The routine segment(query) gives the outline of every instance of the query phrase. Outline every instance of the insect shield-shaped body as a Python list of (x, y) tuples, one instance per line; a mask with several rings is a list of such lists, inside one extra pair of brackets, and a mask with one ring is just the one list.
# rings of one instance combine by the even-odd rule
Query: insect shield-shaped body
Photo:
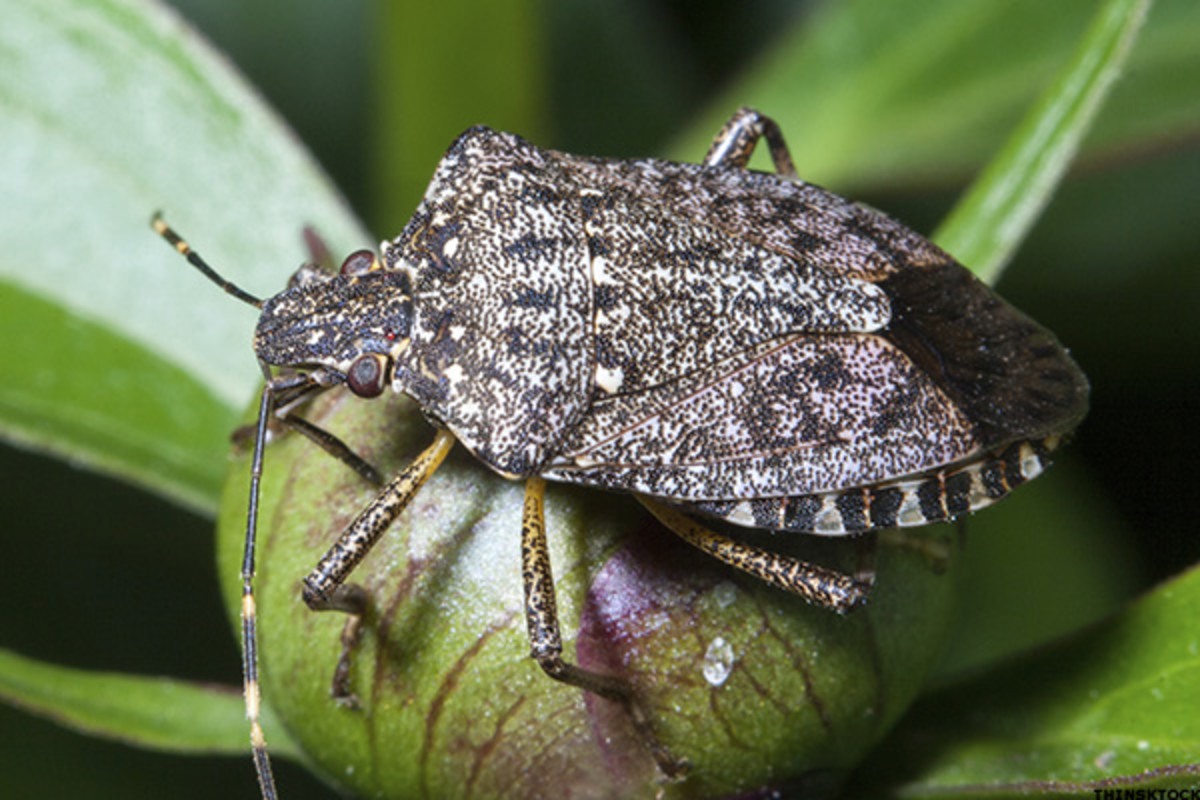
[[(683, 510), (753, 527), (836, 535), (941, 520), (989, 504), (1040, 471), (1045, 455), (1086, 413), (1087, 381), (1051, 333), (1006, 303), (935, 246), (886, 216), (792, 178), (746, 171), (749, 146), (771, 123), (750, 111), (733, 119), (704, 165), (593, 159), (541, 150), (518, 137), (478, 127), (461, 136), (441, 162), (423, 202), (398, 239), (384, 246), (384, 273), (407, 275), (414, 299), (407, 343), (388, 366), (393, 384), (495, 471), (513, 479), (535, 476), (635, 493)], [(828, 598), (838, 608), (862, 598), (852, 592)], [(773, 151), (787, 170), (791, 164), (780, 141)]]
[[(798, 180), (779, 131), (769, 119), (744, 108), (723, 128), (703, 164), (588, 158), (539, 149), (516, 136), (483, 128), (469, 129), (449, 148), (414, 216), (376, 260), (368, 252), (350, 256), (337, 276), (303, 270), (288, 290), (261, 304), (255, 347), (260, 361), (285, 368), (265, 388), (255, 445), (258, 466), (270, 416), (306, 435), (371, 479), (375, 472), (337, 439), (288, 411), (296, 400), (339, 383), (367, 398), (391, 389), (410, 396), (439, 431), (430, 447), (382, 489), (303, 582), (309, 607), (352, 615), (334, 692), (348, 694), (344, 676), (367, 597), (346, 577), (458, 441), (493, 471), (527, 485), (521, 544), (526, 613), (533, 656), (549, 675), (624, 705), (664, 773), (679, 774), (682, 765), (654, 736), (654, 721), (621, 678), (582, 669), (563, 658), (542, 511), (545, 478), (634, 494), (672, 531), (723, 561), (820, 605), (844, 612), (866, 601), (871, 578), (853, 577), (751, 546), (704, 524), (706, 518), (754, 528), (836, 535), (938, 521), (985, 506), (1041, 471), (1047, 455), (1086, 413), (1087, 381), (1052, 334), (1006, 303), (930, 242), (884, 215)], [(257, 719), (252, 580), (255, 513), (252, 500), (244, 577), (248, 696)], [(778, 175), (750, 172), (746, 164), (758, 139), (766, 137)], [(274, 793), (260, 740), (255, 739), (265, 794)]]

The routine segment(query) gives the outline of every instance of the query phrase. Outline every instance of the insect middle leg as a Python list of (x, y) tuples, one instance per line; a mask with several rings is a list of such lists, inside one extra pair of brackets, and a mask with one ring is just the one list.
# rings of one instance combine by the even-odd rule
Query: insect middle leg
[(304, 580), (303, 599), (310, 609), (317, 611), (339, 611), (350, 615), (342, 634), (342, 650), (333, 678), (331, 693), (337, 700), (353, 705), (356, 701), (348, 687), (349, 663), (350, 654), (358, 642), (362, 617), (367, 609), (368, 596), (361, 586), (345, 582), (350, 573), (357, 566), (422, 486), (441, 464), (453, 445), (455, 437), (447, 431), (440, 429), (431, 445), (385, 486), (376, 497), (343, 532), (317, 565)]
[(779, 174), (792, 178), (799, 177), (778, 124), (772, 119), (751, 108), (743, 107), (736, 112), (717, 134), (702, 163), (705, 166), (729, 166), (746, 168), (759, 140), (765, 136), (775, 169)]
[(627, 708), (639, 734), (647, 744), (661, 771), (669, 777), (681, 775), (686, 769), (686, 762), (676, 760), (654, 735), (646, 713), (634, 696), (631, 686), (622, 679), (585, 670), (564, 660), (561, 655), (563, 649), (557, 613), (556, 597), (545, 530), (544, 513), (544, 497), (545, 481), (539, 477), (532, 477), (526, 483), (522, 531), (522, 574), (525, 597), (525, 609), (532, 656), (549, 676), (570, 685), (622, 704)]

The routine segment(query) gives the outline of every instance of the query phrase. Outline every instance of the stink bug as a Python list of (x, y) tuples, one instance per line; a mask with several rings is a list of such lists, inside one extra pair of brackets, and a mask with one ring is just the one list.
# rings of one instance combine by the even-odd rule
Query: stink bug
[[(531, 655), (554, 678), (625, 705), (668, 775), (681, 766), (653, 738), (649, 721), (621, 678), (589, 672), (563, 659), (542, 511), (546, 479), (633, 493), (669, 530), (738, 569), (841, 613), (865, 602), (872, 582), (749, 546), (700, 522), (707, 517), (741, 526), (836, 536), (943, 520), (989, 505), (1044, 469), (1047, 455), (1086, 413), (1088, 381), (1052, 334), (994, 294), (939, 248), (885, 215), (800, 181), (777, 125), (753, 110), (741, 109), (719, 133), (702, 164), (588, 158), (539, 149), (519, 137), (477, 126), (451, 144), (410, 222), (377, 256), (364, 250), (349, 256), (336, 275), (303, 266), (284, 292), (262, 301), (219, 277), (157, 217), (153, 226), (209, 278), (261, 311), (253, 345), (266, 378), (257, 418), (242, 577), (246, 699), (262, 795), (275, 792), (259, 721), (253, 578), (258, 495), (268, 424), (272, 419), (305, 435), (383, 488), (304, 580), (303, 599), (313, 609), (348, 613), (348, 646), (335, 674), (335, 691), (347, 695), (345, 661), (367, 600), (348, 576), (458, 441), (495, 472), (526, 484), (521, 557)], [(412, 397), (438, 431), (428, 449), (386, 483), (342, 442), (292, 411), (300, 401), (340, 384), (364, 398), (390, 389)], [(766, 138), (777, 175), (749, 171), (746, 166), (759, 139)]]

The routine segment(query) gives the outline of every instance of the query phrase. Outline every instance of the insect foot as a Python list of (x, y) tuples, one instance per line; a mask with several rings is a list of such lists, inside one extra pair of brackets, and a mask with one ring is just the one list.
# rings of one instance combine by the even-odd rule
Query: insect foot
[[(450, 145), (414, 215), (381, 253), (353, 252), (336, 272), (306, 266), (278, 294), (261, 300), (218, 275), (158, 218), (153, 226), (214, 283), (260, 311), (252, 347), (267, 379), (258, 407), (237, 571), (248, 717), (263, 796), (275, 796), (259, 715), (259, 652), (269, 697), (299, 741), (337, 782), (372, 796), (559, 795), (617, 797), (676, 792), (692, 796), (814, 790), (805, 776), (836, 777), (879, 738), (915, 691), (935, 654), (953, 585), (907, 548), (880, 548), (873, 571), (847, 558), (862, 549), (850, 537), (949, 520), (986, 507), (1038, 475), (1087, 410), (1087, 380), (1054, 335), (997, 296), (937, 247), (889, 217), (799, 180), (779, 126), (744, 108), (725, 125), (701, 164), (599, 159), (543, 150), (512, 134), (473, 127)], [(348, 713), (328, 697), (329, 663), (336, 660), (334, 695), (357, 698), (361, 713)], [(775, 174), (746, 169), (759, 140), (770, 150)], [(267, 432), (273, 423), (297, 434), (274, 441), (266, 471)], [(693, 766), (685, 780), (664, 784), (682, 758)], [(644, 524), (629, 495), (641, 501), (661, 524)]]

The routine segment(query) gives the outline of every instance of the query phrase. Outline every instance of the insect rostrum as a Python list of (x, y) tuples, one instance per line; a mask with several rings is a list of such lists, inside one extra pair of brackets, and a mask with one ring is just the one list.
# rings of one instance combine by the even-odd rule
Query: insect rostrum
[[(883, 214), (799, 181), (776, 125), (744, 108), (722, 130), (702, 164), (587, 158), (540, 149), (512, 134), (474, 127), (452, 143), (412, 219), (378, 257), (354, 253), (336, 275), (303, 267), (287, 290), (262, 302), (224, 282), (227, 290), (262, 307), (254, 344), (260, 363), (281, 369), (266, 383), (260, 408), (243, 580), (247, 691), (264, 796), (275, 794), (256, 720), (255, 621), (252, 590), (256, 497), (268, 420), (273, 418), (307, 436), (369, 478), (375, 472), (335, 437), (305, 422), (293, 409), (314, 394), (343, 384), (360, 397), (376, 397), (388, 387), (411, 397), (438, 431), (431, 446), (383, 488), (304, 581), (303, 599), (312, 609), (346, 611), (351, 620), (334, 692), (347, 694), (345, 666), (368, 598), (346, 578), (458, 441), (493, 471), (527, 485), (522, 544), (527, 621), (533, 656), (550, 676), (625, 705), (663, 772), (677, 775), (683, 765), (654, 737), (654, 723), (621, 677), (588, 672), (563, 659), (542, 511), (545, 479), (632, 493), (675, 533), (726, 562), (837, 612), (866, 602), (871, 579), (845, 575), (749, 546), (707, 527), (704, 518), (757, 528), (835, 535), (942, 520), (990, 504), (1042, 470), (1049, 453), (1086, 413), (1087, 381), (1053, 335), (999, 298), (937, 247)], [(745, 168), (757, 140), (767, 138), (778, 175)], [(185, 253), (187, 247), (159, 221), (156, 226)]]

